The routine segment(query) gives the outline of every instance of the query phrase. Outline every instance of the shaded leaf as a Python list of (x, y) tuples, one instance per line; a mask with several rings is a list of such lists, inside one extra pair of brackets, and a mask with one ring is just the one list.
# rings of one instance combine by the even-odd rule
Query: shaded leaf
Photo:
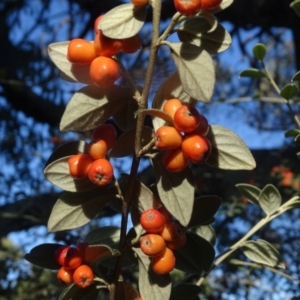
[(76, 179), (70, 176), (69, 172), (68, 159), (72, 156), (67, 156), (54, 161), (47, 166), (44, 171), (44, 174), (47, 180), (48, 180), (53, 184), (66, 191), (75, 192), (82, 192), (91, 190), (96, 188), (98, 186), (91, 182), (88, 178), (84, 178)]
[(192, 210), (192, 214), (188, 227), (190, 227), (204, 224), (213, 217), (219, 208), (222, 202), (221, 198), (217, 196), (203, 196), (195, 198)]
[(177, 268), (183, 271), (202, 276), (210, 271), (210, 269), (214, 260), (215, 255), (215, 251), (212, 245), (208, 241), (196, 234), (192, 232), (186, 232), (187, 240), (184, 246), (174, 252), (176, 259), (176, 268)]
[(254, 262), (273, 267), (285, 268), (285, 264), (280, 255), (277, 249), (269, 243), (267, 241), (259, 239), (260, 240), (254, 241), (247, 241), (243, 244), (241, 248), (245, 256), (247, 257)]
[(151, 258), (146, 255), (142, 252), (140, 248), (133, 248), (138, 257), (139, 269), (139, 283), (138, 283), (142, 299), (152, 300), (165, 299), (169, 299), (171, 292), (171, 279), (169, 274), (161, 275), (157, 274), (152, 270), (151, 265)]
[(117, 287), (117, 295), (116, 299), (121, 300), (137, 300), (139, 296), (139, 294), (137, 290), (131, 285), (128, 283), (121, 281), (119, 281)]
[(290, 84), (286, 84), (282, 89), (280, 93), (280, 94), (284, 99), (288, 100), (295, 96), (298, 92), (298, 88), (296, 84), (292, 83), (288, 83)]
[(222, 126), (216, 125), (210, 125), (210, 129), (207, 137), (211, 143), (212, 147), (212, 151), (206, 162), (210, 166), (222, 169), (235, 170), (251, 170), (255, 168), (256, 164), (252, 155), (250, 151), (241, 138), (232, 131)]
[(264, 58), (266, 54), (267, 50), (265, 45), (261, 43), (257, 43), (253, 48), (252, 50), (254, 55), (256, 59), (262, 61)]
[(74, 284), (69, 285), (65, 290), (60, 296), (58, 300), (97, 300), (99, 291), (97, 288), (95, 283), (93, 283), (93, 284), (83, 289)]
[(147, 11), (146, 6), (135, 6), (130, 3), (128, 4), (124, 4), (117, 6), (106, 13), (99, 23), (97, 28), (102, 31), (105, 36), (112, 38), (119, 39), (123, 39), (131, 37), (138, 33), (144, 24), (147, 15)]
[(294, 10), (299, 17), (300, 17), (300, 0), (296, 0), (290, 3), (290, 7)]
[[(296, 81), (300, 81), (300, 71), (299, 71), (293, 76), (291, 81), (293, 82)], [(300, 5), (300, 0), (299, 1), (299, 7)]]
[(264, 73), (257, 69), (253, 68), (248, 68), (250, 69), (246, 69), (240, 72), (239, 76), (242, 77), (259, 78), (263, 78), (267, 76)]
[(162, 159), (160, 154), (152, 158), (152, 162), (154, 169), (157, 186), (157, 188), (161, 201), (167, 209), (183, 226), (187, 226), (189, 224), (192, 214), (194, 202), (194, 188), (193, 181), (194, 183), (193, 175), (190, 168), (186, 168), (186, 169), (180, 172), (173, 173), (166, 170), (162, 164)]
[(99, 262), (109, 258), (113, 256), (119, 256), (120, 254), (120, 252), (109, 247), (110, 246), (104, 245), (90, 245), (86, 248), (85, 253), (85, 260), (87, 264), (95, 264)]
[(187, 300), (191, 300), (200, 299), (197, 297), (200, 292), (201, 292), (202, 289), (198, 286), (194, 284), (193, 284), (183, 283), (185, 284), (176, 285), (176, 286), (172, 288), (170, 300), (183, 300), (181, 299)]
[(296, 129), (287, 130), (285, 133), (285, 137), (293, 137), (295, 138), (299, 136), (300, 134), (300, 130), (295, 128)]
[(280, 206), (282, 201), (281, 196), (279, 192), (276, 188), (276, 187), (270, 184), (267, 184), (262, 190), (259, 196), (259, 204), (263, 210), (267, 215), (272, 215)]
[(176, 30), (181, 41), (193, 44), (205, 50), (211, 54), (216, 54), (226, 50), (230, 46), (232, 41), (230, 35), (224, 28), (221, 24), (217, 23), (216, 27), (213, 29), (211, 24), (205, 18), (201, 17), (196, 17), (192, 18), (187, 18)]
[(104, 226), (106, 227), (102, 227), (91, 230), (86, 236), (84, 240), (90, 244), (104, 244), (109, 246), (112, 248), (117, 248), (119, 244), (120, 234), (120, 228), (115, 226)]
[(57, 270), (61, 268), (61, 265), (58, 264), (55, 259), (55, 251), (62, 246), (64, 245), (60, 244), (54, 244), (44, 243), (33, 248), (29, 253), (25, 254), (24, 258), (31, 263), (40, 267), (53, 270)]
[(213, 62), (211, 56), (204, 50), (192, 44), (188, 43), (168, 43), (166, 44), (170, 47), (172, 55), (178, 71), (182, 85), (186, 93), (190, 95), (193, 98), (203, 102), (209, 102), (213, 93), (214, 86), (215, 82), (215, 70)]
[(159, 109), (142, 109), (138, 111), (137, 114), (141, 114), (139, 113), (150, 115), (154, 117), (158, 117), (162, 119), (166, 122), (170, 124), (173, 124), (173, 120), (171, 116), (163, 111)]
[(214, 230), (212, 226), (210, 225), (206, 225), (204, 226), (200, 226), (193, 229), (193, 233), (194, 232), (202, 237), (213, 245), (215, 245), (216, 239), (216, 235)]
[(261, 192), (261, 190), (253, 185), (247, 184), (241, 183), (243, 184), (236, 184), (236, 186), (243, 196), (248, 199), (251, 203), (258, 205), (259, 205), (259, 196)]
[(90, 77), (89, 64), (72, 64), (67, 58), (67, 53), (69, 41), (65, 41), (63, 42), (53, 43), (48, 46), (48, 53), (50, 57), (56, 66), (61, 72), (61, 75), (64, 80), (72, 82), (78, 82), (93, 85), (93, 83)]
[(219, 6), (209, 12), (212, 13), (213, 13), (213, 14), (223, 10), (230, 6), (234, 1), (235, 0), (223, 0)]
[(92, 129), (104, 122), (118, 111), (123, 108), (126, 103), (125, 99), (130, 97), (129, 90), (115, 85), (113, 87), (104, 89), (94, 86), (88, 86), (84, 87), (75, 93), (69, 102), (62, 117), (60, 124), (60, 131), (87, 131)]

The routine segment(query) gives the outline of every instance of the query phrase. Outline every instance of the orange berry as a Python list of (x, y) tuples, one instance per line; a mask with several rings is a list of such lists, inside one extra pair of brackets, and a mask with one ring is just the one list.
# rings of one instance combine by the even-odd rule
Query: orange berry
[(192, 106), (187, 104), (183, 104), (182, 106), (178, 108), (174, 115), (174, 125), (179, 131), (186, 132), (191, 132), (195, 130), (198, 126), (200, 123), (200, 114), (196, 108)]
[(81, 39), (77, 38), (70, 41), (68, 46), (67, 55), (68, 60), (72, 63), (77, 64), (90, 64), (97, 57), (95, 51), (93, 44), (83, 39)]
[(90, 181), (99, 186), (103, 186), (107, 185), (112, 181), (113, 177), (113, 168), (109, 161), (105, 159), (98, 159), (94, 161), (90, 167), (88, 174)]
[(174, 119), (174, 115), (178, 108), (182, 106), (183, 104), (181, 100), (174, 98), (176, 99), (170, 99), (166, 101), (163, 107), (163, 111), (168, 114)]
[(160, 212), (158, 210), (154, 209), (148, 209), (141, 214), (140, 219), (140, 223), (141, 225), (147, 232), (152, 233), (157, 233), (161, 231), (164, 227), (165, 224), (164, 219)]
[(141, 47), (141, 39), (139, 35), (137, 34), (132, 37), (125, 39), (122, 40), (122, 52), (127, 53), (133, 53), (140, 49)]
[(211, 152), (211, 145), (209, 141), (206, 137), (191, 133), (185, 136), (182, 143), (181, 148), (185, 156), (191, 161), (195, 163), (204, 163), (207, 159), (209, 156)]
[(93, 60), (90, 66), (90, 76), (93, 82), (98, 86), (102, 88), (107, 88), (113, 86), (115, 81), (120, 77), (120, 74), (118, 64), (112, 59), (108, 57), (103, 56), (99, 56)]
[(75, 269), (79, 266), (81, 265), (83, 258), (79, 250), (74, 247), (65, 246), (60, 248), (55, 252), (56, 261), (65, 268), (68, 269)]
[(162, 162), (165, 168), (170, 171), (173, 172), (179, 172), (183, 170), (187, 167), (188, 163), (188, 160), (183, 153), (180, 147), (176, 149), (172, 150), (167, 150), (164, 154)]
[(152, 266), (153, 271), (157, 273), (158, 274), (165, 274), (170, 272), (174, 269), (175, 265), (175, 258), (174, 254), (172, 250), (166, 247), (165, 251), (162, 253), (152, 258), (151, 266)]
[(169, 126), (162, 126), (156, 130), (154, 137), (155, 146), (159, 149), (162, 150), (166, 150), (175, 149), (180, 147), (183, 140), (183, 138), (180, 132), (176, 128)]
[(131, 3), (136, 6), (143, 6), (149, 4), (149, 0), (131, 0)]
[(121, 49), (122, 48), (122, 44), (121, 40), (113, 39), (107, 37), (101, 32), (103, 31), (98, 31), (96, 35), (94, 40), (94, 44), (95, 52), (97, 56), (101, 56), (110, 57), (117, 54)]
[(105, 157), (107, 152), (107, 146), (105, 141), (103, 140), (99, 140), (97, 141), (93, 141), (88, 144), (88, 152), (91, 157), (96, 160), (96, 159), (100, 159)]
[(206, 136), (208, 134), (209, 130), (209, 125), (208, 120), (204, 116), (200, 114), (200, 122), (198, 126), (192, 133), (198, 134), (199, 135)]
[(203, 0), (174, 0), (174, 4), (177, 11), (180, 13), (185, 16), (192, 16), (196, 14), (200, 11), (201, 7), (201, 1)]
[(94, 23), (94, 30), (96, 34), (99, 32), (98, 25), (101, 20), (102, 19), (104, 15), (99, 15), (101, 16), (97, 17)]
[(76, 285), (82, 288), (85, 288), (89, 286), (93, 283), (94, 279), (94, 274), (91, 268), (87, 265), (81, 265), (74, 271), (73, 276), (73, 280)]
[(163, 229), (160, 233), (160, 234), (164, 240), (168, 242), (176, 240), (180, 238), (184, 233), (184, 231), (182, 227), (179, 223), (175, 222), (166, 223)]
[(166, 246), (165, 240), (159, 235), (157, 234), (145, 234), (141, 239), (140, 243), (140, 247), (144, 254), (148, 255), (149, 256), (155, 256), (161, 253), (165, 250)]
[(219, 6), (222, 2), (222, 0), (201, 0), (202, 4), (201, 9), (205, 11), (209, 11), (214, 9)]
[(100, 125), (93, 130), (92, 139), (96, 141), (97, 140), (103, 140), (106, 142), (107, 146), (107, 150), (109, 150), (113, 147), (117, 137), (117, 132), (115, 128), (112, 124), (108, 123), (105, 123)]
[(171, 241), (167, 242), (167, 247), (172, 250), (176, 250), (182, 247), (186, 242), (187, 238), (185, 233), (183, 233), (179, 238)]
[(88, 172), (90, 167), (93, 162), (93, 160), (89, 155), (83, 154), (78, 154), (69, 158), (68, 161), (70, 175), (75, 178), (83, 178), (87, 176)]
[(67, 284), (71, 284), (73, 281), (73, 276), (74, 270), (63, 268), (65, 267), (61, 267), (58, 271), (57, 274), (57, 278), (63, 283)]

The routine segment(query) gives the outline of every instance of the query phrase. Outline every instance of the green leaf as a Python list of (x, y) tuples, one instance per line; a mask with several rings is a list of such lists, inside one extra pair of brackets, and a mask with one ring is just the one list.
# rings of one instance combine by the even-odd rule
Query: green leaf
[(61, 266), (56, 262), (55, 257), (55, 251), (62, 246), (64, 245), (60, 244), (56, 244), (44, 243), (33, 248), (29, 253), (25, 254), (24, 258), (31, 263), (40, 267), (53, 270), (57, 270), (61, 268)]
[(241, 72), (240, 72), (239, 76), (242, 77), (259, 78), (263, 78), (267, 76), (264, 73), (257, 69), (253, 68), (248, 68), (250, 69), (246, 69)]
[(295, 96), (298, 92), (298, 88), (296, 84), (292, 83), (288, 83), (290, 84), (286, 84), (282, 89), (280, 93), (280, 94), (284, 99), (288, 100)]
[(257, 263), (270, 266), (272, 267), (285, 268), (285, 264), (280, 255), (277, 249), (269, 243), (267, 241), (259, 239), (260, 240), (254, 241), (247, 241), (243, 244), (241, 248), (245, 256), (249, 258), (251, 260)]
[(225, 30), (223, 26), (218, 23), (216, 27), (212, 30), (211, 24), (205, 18), (201, 17), (196, 17), (192, 18), (187, 18), (176, 30), (181, 41), (184, 42), (190, 43), (201, 48), (205, 50), (211, 54), (216, 54), (224, 51), (230, 46), (232, 41), (229, 33)]
[(176, 286), (172, 288), (170, 300), (183, 300), (181, 299), (188, 300), (192, 300), (199, 299), (198, 296), (202, 289), (198, 286), (194, 284), (182, 283), (184, 284), (176, 285)]
[(85, 202), (81, 204), (74, 203), (74, 204), (64, 202), (64, 197), (61, 197), (55, 204), (50, 215), (48, 222), (48, 231), (51, 232), (74, 229), (85, 225), (98, 215), (111, 198), (115, 197), (115, 195), (103, 195), (96, 193), (80, 193)]
[(241, 183), (243, 184), (236, 184), (236, 186), (243, 196), (248, 199), (251, 203), (258, 205), (259, 205), (259, 196), (261, 192), (261, 190), (253, 185), (247, 184)]
[(217, 196), (200, 196), (202, 197), (195, 198), (193, 207), (191, 219), (187, 227), (191, 227), (204, 224), (213, 217), (219, 208), (222, 202), (221, 198)]
[(209, 242), (211, 243), (209, 244), (215, 245), (216, 239), (216, 235), (214, 230), (212, 226), (210, 225), (206, 225), (204, 226), (200, 226), (193, 229), (193, 233), (194, 232), (199, 235), (203, 238)]
[[(292, 82), (296, 81), (300, 81), (300, 71), (298, 71), (292, 78), (291, 82), (292, 80)], [(300, 2), (300, 0), (299, 0), (299, 4)], [(300, 7), (300, 4), (299, 5)]]
[(262, 61), (264, 58), (266, 54), (267, 50), (265, 45), (261, 43), (257, 43), (253, 48), (252, 50), (254, 55), (257, 60)]
[(294, 209), (296, 208), (300, 208), (300, 198), (297, 196), (296, 196), (292, 198), (282, 205), (282, 209), (283, 208), (286, 210)]
[(45, 166), (47, 166), (51, 163), (61, 158), (68, 156), (75, 155), (79, 153), (87, 153), (87, 145), (85, 141), (79, 140), (81, 141), (72, 141), (65, 143), (62, 145), (56, 148), (49, 158), (48, 159)]
[(211, 143), (212, 149), (211, 154), (206, 162), (210, 166), (222, 169), (233, 170), (251, 170), (255, 168), (256, 164), (252, 155), (250, 151), (240, 137), (230, 130), (222, 126), (216, 125), (211, 125), (207, 137)]
[(84, 87), (75, 93), (69, 102), (62, 117), (60, 124), (60, 131), (87, 131), (93, 129), (105, 121), (125, 106), (126, 102), (125, 99), (130, 97), (129, 89), (120, 87), (115, 85), (114, 87), (104, 89), (93, 86), (88, 86)]
[[(114, 146), (109, 155), (109, 157), (123, 157), (127, 156), (132, 155), (134, 154), (135, 140), (135, 133), (136, 133), (135, 129), (129, 131), (122, 134), (117, 140)], [(154, 134), (153, 129), (147, 126), (143, 127), (142, 140), (142, 145), (143, 147), (147, 145), (152, 139), (153, 141)]]
[(68, 156), (60, 159), (56, 160), (48, 165), (47, 166), (44, 171), (44, 174), (47, 180), (48, 180), (53, 184), (66, 191), (75, 192), (82, 192), (91, 190), (97, 188), (97, 185), (93, 184), (88, 178), (84, 178), (76, 179), (71, 177), (69, 173), (68, 159), (72, 156)]
[(190, 168), (186, 168), (186, 169), (180, 172), (173, 173), (166, 170), (162, 164), (162, 160), (161, 155), (157, 155), (151, 159), (154, 169), (158, 192), (160, 197), (161, 201), (167, 209), (182, 225), (186, 227), (189, 223), (192, 215), (194, 202), (194, 194), (193, 175)]
[(99, 23), (97, 28), (102, 31), (105, 36), (112, 38), (119, 39), (123, 39), (131, 37), (138, 33), (144, 24), (147, 14), (147, 10), (146, 6), (135, 6), (131, 3), (127, 4), (124, 4), (117, 6), (106, 13)]
[(72, 64), (67, 58), (67, 53), (68, 49), (69, 41), (65, 41), (63, 42), (53, 43), (48, 46), (48, 53), (50, 57), (56, 66), (61, 72), (61, 75), (64, 80), (72, 82), (78, 82), (93, 85), (93, 83), (90, 77), (89, 64)]
[(299, 136), (300, 132), (300, 130), (295, 128), (296, 129), (287, 130), (285, 133), (285, 137), (292, 137), (297, 138), (295, 137)]
[(176, 268), (188, 273), (195, 274), (202, 276), (206, 274), (210, 271), (212, 265), (215, 257), (215, 251), (212, 245), (208, 241), (196, 234), (192, 232), (186, 232), (187, 240), (184, 246), (174, 252), (176, 259)]
[(97, 300), (99, 291), (97, 288), (95, 283), (93, 283), (93, 284), (83, 289), (74, 284), (69, 285), (65, 290), (60, 296), (58, 300)]
[(276, 188), (276, 187), (270, 184), (267, 184), (262, 190), (259, 196), (259, 203), (264, 212), (268, 215), (271, 215), (277, 211), (280, 206), (282, 201), (281, 196), (279, 192)]
[[(179, 76), (178, 72), (175, 72), (170, 76), (166, 79), (160, 87), (155, 96), (154, 100), (152, 104), (152, 108), (162, 110), (164, 105), (167, 100), (172, 99), (179, 99), (183, 102), (185, 103), (189, 103), (191, 102), (191, 98), (183, 89)], [(164, 119), (156, 117), (153, 117), (152, 120), (155, 131), (156, 130), (161, 127), (165, 125), (166, 123)]]
[(290, 7), (294, 10), (299, 17), (300, 17), (300, 0), (296, 0), (290, 3)]
[(140, 248), (133, 248), (134, 252), (138, 255), (139, 271), (139, 280), (138, 284), (140, 292), (142, 299), (152, 300), (165, 299), (169, 299), (171, 292), (171, 281), (170, 274), (159, 275), (154, 272), (151, 267), (151, 258), (146, 255), (142, 252)]
[(177, 68), (183, 88), (187, 94), (188, 94), (193, 98), (203, 102), (209, 102), (212, 96), (214, 88), (215, 80), (215, 70), (213, 61), (211, 57), (208, 52), (194, 45), (187, 43), (171, 43), (167, 42), (167, 45), (171, 48), (171, 53)]

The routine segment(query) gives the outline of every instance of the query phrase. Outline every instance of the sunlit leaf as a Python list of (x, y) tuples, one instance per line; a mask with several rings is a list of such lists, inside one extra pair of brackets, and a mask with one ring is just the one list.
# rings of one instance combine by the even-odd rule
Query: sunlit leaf
[(282, 207), (286, 210), (297, 208), (300, 208), (300, 198), (297, 196), (296, 196), (292, 198), (285, 203), (284, 203)]
[(267, 215), (272, 215), (280, 206), (282, 201), (281, 196), (279, 192), (276, 188), (276, 187), (270, 184), (267, 184), (262, 190), (259, 196), (259, 204), (263, 210)]
[(272, 267), (285, 268), (285, 264), (280, 255), (277, 249), (269, 243), (267, 241), (259, 239), (260, 240), (254, 241), (247, 241), (243, 244), (241, 248), (246, 257), (255, 262), (260, 264), (267, 265)]
[(126, 98), (130, 97), (129, 90), (115, 85), (110, 88), (104, 89), (94, 86), (87, 86), (76, 92), (68, 103), (60, 123), (60, 131), (87, 131), (92, 129), (105, 122), (110, 117), (126, 105)]
[(259, 196), (261, 192), (261, 190), (253, 185), (247, 184), (241, 183), (243, 184), (236, 184), (236, 186), (243, 196), (252, 203), (258, 205), (259, 205)]
[(107, 12), (101, 20), (98, 25), (98, 29), (102, 31), (105, 36), (112, 38), (119, 39), (123, 39), (131, 37), (138, 33), (144, 24), (146, 18), (147, 12), (146, 6), (135, 6), (131, 3), (119, 5)]
[(160, 154), (152, 158), (152, 162), (154, 169), (157, 186), (158, 193), (161, 200), (164, 205), (167, 209), (183, 226), (187, 226), (189, 223), (192, 215), (194, 202), (194, 194), (193, 175), (190, 168), (186, 168), (186, 169), (180, 172), (173, 173), (166, 170), (162, 163), (162, 159)]
[(256, 164), (252, 155), (250, 151), (246, 145), (239, 136), (238, 136), (232, 131), (222, 126), (216, 125), (211, 125), (207, 137), (211, 143), (212, 147), (212, 151), (206, 163), (211, 166), (222, 169), (235, 170), (251, 170), (255, 168)]
[(188, 300), (192, 300), (199, 299), (198, 295), (201, 291), (202, 289), (198, 286), (194, 284), (183, 283), (183, 284), (176, 285), (176, 286), (172, 288), (170, 300), (183, 300), (181, 299)]
[(214, 230), (212, 226), (210, 225), (206, 225), (204, 226), (200, 226), (193, 229), (193, 233), (194, 232), (202, 237), (213, 245), (215, 244), (216, 240), (216, 235)]
[(298, 92), (298, 88), (296, 84), (292, 83), (288, 83), (290, 84), (286, 84), (282, 89), (280, 93), (280, 94), (284, 99), (288, 100), (295, 96)]
[(168, 41), (167, 45), (169, 46), (178, 71), (183, 88), (187, 94), (188, 94), (193, 98), (203, 102), (209, 102), (212, 96), (215, 82), (215, 71), (214, 64), (211, 57), (208, 52), (192, 44), (188, 43), (169, 43)]
[(259, 78), (263, 78), (267, 76), (264, 73), (257, 69), (253, 68), (248, 68), (250, 69), (246, 69), (240, 72), (239, 76), (242, 77)]
[(93, 283), (93, 284), (83, 289), (74, 284), (69, 285), (65, 290), (60, 296), (58, 300), (97, 300), (99, 291), (97, 288), (95, 283)]
[(171, 279), (169, 274), (159, 275), (154, 272), (151, 267), (151, 258), (143, 253), (140, 248), (133, 248), (138, 257), (139, 269), (139, 288), (142, 299), (152, 300), (165, 299), (169, 299), (171, 292)]
[(266, 54), (267, 50), (265, 45), (261, 43), (257, 43), (253, 48), (252, 50), (254, 55), (256, 59), (262, 61), (264, 58)]

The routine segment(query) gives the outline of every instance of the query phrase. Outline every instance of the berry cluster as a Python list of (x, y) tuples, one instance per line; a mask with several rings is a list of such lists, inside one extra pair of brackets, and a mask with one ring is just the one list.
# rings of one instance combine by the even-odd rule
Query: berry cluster
[(172, 215), (167, 211), (165, 207), (161, 207), (157, 209), (149, 209), (142, 213), (140, 220), (141, 226), (148, 232), (140, 239), (140, 247), (143, 252), (144, 253), (152, 258), (151, 264), (153, 271), (159, 274), (166, 274), (173, 270), (175, 266), (175, 257), (173, 251), (178, 249), (184, 245), (186, 241), (186, 236), (184, 231), (180, 224), (174, 221)]
[(70, 41), (68, 46), (67, 57), (70, 62), (74, 64), (86, 64), (90, 65), (89, 67), (91, 80), (98, 86), (102, 88), (106, 88), (111, 87), (120, 76), (120, 72), (118, 64), (112, 57), (121, 51), (125, 53), (135, 53), (141, 46), (141, 40), (138, 34), (126, 39), (112, 39), (104, 35), (101, 30), (98, 30), (98, 24), (103, 17), (103, 15), (95, 19), (94, 28), (96, 35), (93, 43), (83, 39), (77, 38)]
[(182, 103), (179, 99), (170, 99), (163, 105), (163, 111), (171, 116), (174, 126), (163, 126), (157, 129), (154, 136), (154, 142), (157, 149), (165, 151), (163, 158), (163, 164), (167, 170), (174, 172), (178, 172), (183, 170), (187, 166), (189, 161), (193, 163), (204, 163), (207, 159), (211, 152), (211, 145), (209, 141), (205, 136), (208, 134), (209, 126), (207, 119), (197, 111), (197, 109), (191, 105)]
[(174, 4), (177, 11), (183, 15), (186, 16), (193, 16), (197, 14), (200, 10), (205, 11), (210, 11), (214, 9), (219, 6), (222, 2), (222, 0), (174, 0)]
[(94, 280), (94, 275), (93, 271), (85, 262), (85, 250), (88, 246), (88, 243), (82, 242), (84, 243), (79, 243), (76, 247), (66, 246), (62, 246), (56, 250), (55, 254), (55, 261), (62, 267), (58, 271), (57, 276), (60, 281), (66, 284), (70, 284), (74, 282), (78, 286), (82, 288), (86, 288), (92, 284)]
[(116, 140), (117, 134), (116, 130), (114, 126), (108, 123), (104, 123), (94, 129), (92, 137), (92, 141), (88, 145), (88, 154), (82, 154), (84, 153), (77, 154), (69, 158), (68, 162), (70, 175), (75, 178), (82, 178), (87, 177), (95, 184), (100, 186), (104, 186), (108, 184), (112, 181), (113, 177), (113, 168), (110, 162), (105, 158), (107, 153), (113, 146)]

